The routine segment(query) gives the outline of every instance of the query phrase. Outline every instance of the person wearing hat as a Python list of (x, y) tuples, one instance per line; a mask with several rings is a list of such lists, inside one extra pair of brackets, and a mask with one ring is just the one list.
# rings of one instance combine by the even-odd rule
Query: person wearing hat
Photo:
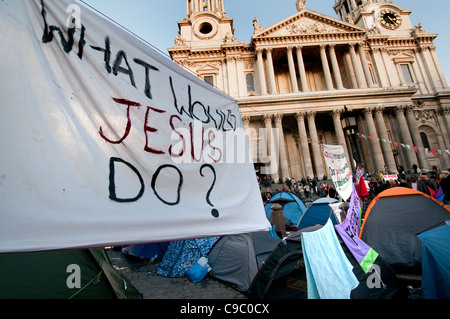
[(450, 203), (450, 172), (446, 170), (445, 170), (441, 172), (441, 177), (440, 186), (445, 194), (444, 199), (444, 204), (446, 204), (446, 205)]
[(434, 196), (437, 190), (437, 187), (434, 181), (430, 179), (430, 177), (426, 174), (428, 173), (421, 173), (418, 177), (417, 190), (431, 196)]

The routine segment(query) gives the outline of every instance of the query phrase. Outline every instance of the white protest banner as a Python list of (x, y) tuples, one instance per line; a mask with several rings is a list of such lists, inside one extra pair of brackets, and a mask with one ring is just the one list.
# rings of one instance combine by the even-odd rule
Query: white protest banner
[(384, 181), (397, 180), (398, 178), (398, 176), (396, 175), (383, 175), (383, 179)]
[(337, 191), (342, 198), (342, 199), (346, 200), (350, 198), (352, 193), (352, 173), (349, 166), (344, 149), (341, 145), (327, 145), (321, 144), (321, 149), (325, 159), (330, 174), (334, 185)]
[(0, 145), (2, 150), (0, 161), (0, 252), (17, 252), (154, 242), (235, 234), (269, 229), (250, 156), (239, 109), (236, 101), (183, 69), (128, 32), (72, 0), (5, 0), (0, 3), (1, 79)]

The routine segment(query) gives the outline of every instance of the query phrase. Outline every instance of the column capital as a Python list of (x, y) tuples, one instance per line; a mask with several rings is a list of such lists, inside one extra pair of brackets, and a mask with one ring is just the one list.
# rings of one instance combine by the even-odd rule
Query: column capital
[(382, 116), (386, 108), (384, 107), (386, 106), (378, 106), (374, 108), (374, 112), (376, 116), (382, 115), (380, 116)]
[(450, 108), (449, 106), (441, 105), (440, 105), (438, 109), (439, 114), (446, 115), (450, 115)]
[(242, 120), (244, 125), (249, 125), (251, 118), (251, 116), (249, 115), (244, 115), (243, 117), (242, 115)]
[(257, 54), (263, 54), (263, 53), (265, 49), (262, 48), (258, 48), (258, 46), (255, 50)]
[(344, 112), (344, 109), (336, 108), (337, 109), (333, 109), (332, 112), (332, 117), (335, 118), (339, 118), (339, 120), (341, 116)]
[(315, 111), (308, 111), (306, 115), (307, 115), (308, 120), (315, 120), (315, 119), (317, 112)]
[(415, 106), (413, 105), (405, 105), (406, 114), (407, 113), (413, 113), (415, 110)]
[(320, 45), (319, 45), (321, 50), (325, 50), (328, 45), (328, 44), (321, 43)]
[(295, 115), (295, 116), (298, 122), (299, 121), (304, 121), (305, 117), (305, 112), (297, 112)]
[(295, 47), (297, 51), (298, 52), (302, 52), (302, 50), (304, 46), (302, 45), (296, 45)]
[(276, 113), (274, 116), (276, 123), (281, 123), (284, 115), (283, 113)]
[(292, 52), (294, 48), (294, 46), (290, 45), (291, 46), (287, 46), (286, 48), (288, 52)]
[(406, 106), (404, 105), (399, 105), (395, 107), (395, 112), (396, 114), (400, 114), (404, 115), (404, 111), (406, 110)]
[(265, 122), (271, 122), (273, 117), (273, 114), (265, 114), (263, 115), (264, 121)]
[(365, 107), (363, 111), (365, 116), (372, 116), (373, 112), (374, 112), (374, 108), (370, 107), (366, 108)]

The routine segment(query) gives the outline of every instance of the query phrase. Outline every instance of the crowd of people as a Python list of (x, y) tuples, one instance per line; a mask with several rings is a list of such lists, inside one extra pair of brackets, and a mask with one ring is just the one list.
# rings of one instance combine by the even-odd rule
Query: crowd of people
[(317, 176), (304, 178), (299, 180), (293, 179), (286, 179), (283, 181), (280, 180), (275, 182), (270, 176), (264, 176), (259, 178), (259, 182), (261, 191), (261, 195), (264, 203), (268, 202), (274, 195), (281, 191), (291, 192), (301, 199), (303, 201), (309, 199), (316, 199), (322, 197), (329, 197), (338, 199), (338, 194), (332, 182), (325, 176), (320, 180)]
[[(397, 174), (387, 174), (387, 172), (376, 172), (372, 174), (364, 172), (361, 180), (364, 181), (367, 193), (363, 201), (369, 202), (381, 192), (392, 187), (405, 187), (417, 190), (434, 197), (440, 197), (441, 201), (446, 204), (450, 204), (450, 170), (441, 170), (434, 166), (429, 172), (419, 172), (415, 166), (408, 174), (403, 167), (399, 165)], [(309, 199), (316, 199), (322, 197), (329, 197), (341, 200), (333, 184), (325, 175), (321, 180), (316, 175), (312, 178), (309, 177), (298, 180), (289, 178), (284, 180), (274, 181), (272, 177), (264, 175), (258, 178), (260, 186), (263, 202), (266, 203), (277, 193), (283, 191), (294, 193), (303, 201)], [(361, 181), (355, 180), (353, 181), (357, 184)]]

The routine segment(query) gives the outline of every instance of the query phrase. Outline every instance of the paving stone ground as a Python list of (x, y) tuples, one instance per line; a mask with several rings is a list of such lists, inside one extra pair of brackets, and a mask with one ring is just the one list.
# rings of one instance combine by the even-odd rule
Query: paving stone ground
[(158, 261), (153, 263), (137, 258), (126, 257), (120, 250), (112, 249), (106, 249), (108, 255), (114, 267), (120, 271), (126, 279), (128, 279), (139, 291), (143, 295), (143, 299), (238, 299), (247, 299), (247, 296), (236, 290), (228, 285), (217, 280), (208, 275), (204, 280), (199, 283), (192, 283), (187, 277), (179, 278), (168, 278), (160, 276), (156, 273), (159, 263)]

